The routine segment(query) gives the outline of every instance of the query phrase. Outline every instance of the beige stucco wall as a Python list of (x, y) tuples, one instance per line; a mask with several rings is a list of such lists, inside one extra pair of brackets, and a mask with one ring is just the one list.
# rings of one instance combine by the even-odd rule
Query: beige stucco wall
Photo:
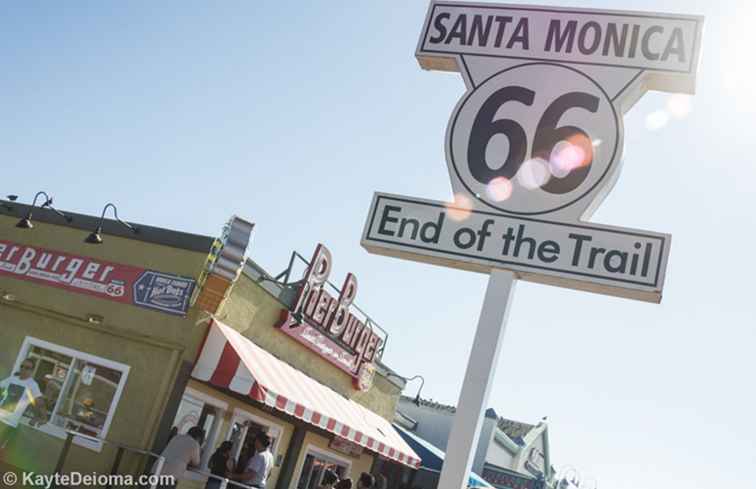
[(400, 392), (399, 388), (382, 376), (377, 374), (372, 388), (365, 393), (354, 389), (351, 377), (293, 339), (282, 333), (275, 328), (284, 305), (250, 278), (242, 273), (218, 316), (226, 323), (239, 331), (260, 346), (304, 373), (341, 394), (365, 406), (388, 420), (392, 422)]
[[(109, 440), (138, 448), (151, 448), (168, 398), (182, 361), (193, 361), (204, 335), (205, 325), (195, 325), (199, 313), (193, 310), (184, 318), (5, 276), (0, 276), (0, 293), (16, 296), (13, 302), (0, 300), (0, 329), (2, 336), (0, 347), (0, 379), (9, 376), (25, 337), (30, 336), (130, 366), (128, 378), (107, 436)], [(205, 262), (206, 254), (107, 235), (103, 244), (89, 245), (82, 242), (88, 233), (83, 230), (36, 222), (33, 229), (19, 229), (14, 226), (18, 219), (0, 215), (0, 239), (96, 259), (197, 278)], [(6, 452), (6, 456), (23, 468), (48, 473), (52, 471), (63, 444), (63, 440), (22, 425), (15, 441)], [(115, 451), (107, 445), (100, 453), (78, 447), (72, 447), (65, 470), (109, 471)], [(92, 324), (85, 319), (91, 315), (103, 316), (102, 324)], [(139, 464), (137, 457), (126, 456), (123, 467)]]

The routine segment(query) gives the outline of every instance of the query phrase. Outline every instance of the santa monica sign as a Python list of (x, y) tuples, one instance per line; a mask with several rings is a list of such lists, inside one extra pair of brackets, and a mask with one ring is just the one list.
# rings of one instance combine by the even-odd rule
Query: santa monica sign
[[(685, 73), (694, 72), (697, 61), (697, 42), (700, 35), (701, 19), (697, 17), (627, 12), (498, 5), (437, 2), (432, 5), (418, 54), (422, 67), (430, 69), (440, 69), (442, 65), (434, 64), (434, 59), (445, 59), (437, 55), (460, 54), (601, 65)], [(450, 64), (447, 69), (454, 70)]]
[(466, 484), (497, 362), (510, 302), (517, 279), (660, 303), (670, 247), (670, 235), (587, 222), (617, 180), (622, 160), (624, 115), (647, 90), (694, 93), (703, 19), (696, 16), (633, 12), (434, 1), (429, 7), (415, 54), (423, 69), (461, 72), (467, 89), (451, 113), (445, 139), (446, 163), (455, 197), (452, 203), (381, 193), (375, 193), (362, 236), (362, 245), (370, 252), (490, 274), (489, 280), (460, 398), (447, 445), (448, 449), (438, 489), (459, 489)]
[(484, 4), (433, 2), (424, 24), (416, 54), (422, 68), (460, 71), (468, 89), (452, 112), (446, 135), (447, 165), (456, 199), (453, 204), (379, 193), (375, 195), (361, 242), (370, 252), (488, 273), (493, 267), (515, 271), (519, 279), (653, 302), (661, 300), (671, 236), (666, 234), (586, 223), (616, 181), (620, 171), (623, 142), (622, 115), (649, 89), (693, 93), (703, 19), (693, 16)]

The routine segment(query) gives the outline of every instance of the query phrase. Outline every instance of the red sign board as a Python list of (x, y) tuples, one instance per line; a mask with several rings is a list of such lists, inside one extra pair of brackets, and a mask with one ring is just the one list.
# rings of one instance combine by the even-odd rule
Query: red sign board
[(357, 280), (353, 274), (348, 274), (337, 298), (330, 295), (325, 289), (332, 265), (331, 252), (323, 245), (319, 243), (306, 273), (293, 310), (283, 309), (278, 327), (285, 333), (298, 341), (353, 377), (355, 387), (360, 390), (367, 390), (372, 383), (373, 365), (377, 353), (382, 343), (380, 336), (375, 332), (367, 321), (362, 321), (350, 311), (357, 292)]
[(173, 314), (184, 315), (189, 307), (189, 301), (195, 284), (194, 280), (132, 266), (114, 263), (37, 247), (0, 240), (0, 275), (37, 283), (126, 304), (130, 304)]
[(364, 451), (362, 446), (340, 437), (335, 437), (330, 441), (329, 447), (337, 451), (353, 457), (359, 457)]

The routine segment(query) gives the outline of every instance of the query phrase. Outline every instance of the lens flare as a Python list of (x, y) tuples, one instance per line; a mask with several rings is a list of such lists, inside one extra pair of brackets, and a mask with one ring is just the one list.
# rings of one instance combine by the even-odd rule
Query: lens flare
[(551, 176), (549, 171), (548, 164), (543, 158), (534, 158), (524, 161), (517, 173), (517, 180), (519, 184), (527, 189), (531, 190), (539, 188), (547, 183)]
[(447, 214), (449, 218), (455, 221), (462, 221), (468, 218), (471, 214), (473, 204), (470, 198), (463, 194), (455, 194), (453, 203), (446, 204)]
[(553, 176), (560, 178), (566, 177), (569, 173), (575, 169), (585, 165), (588, 159), (586, 152), (581, 145), (572, 143), (571, 141), (562, 140), (555, 145), (551, 153), (549, 164), (549, 168)]
[(504, 177), (496, 177), (490, 181), (486, 188), (486, 192), (489, 198), (497, 202), (501, 202), (510, 198), (512, 194), (513, 186), (510, 180)]
[(655, 131), (661, 129), (667, 125), (670, 117), (668, 113), (664, 110), (658, 110), (651, 113), (646, 116), (645, 124), (647, 129), (651, 131)]
[(673, 94), (668, 97), (666, 105), (667, 112), (675, 119), (683, 119), (689, 115), (692, 109), (690, 96), (686, 94)]

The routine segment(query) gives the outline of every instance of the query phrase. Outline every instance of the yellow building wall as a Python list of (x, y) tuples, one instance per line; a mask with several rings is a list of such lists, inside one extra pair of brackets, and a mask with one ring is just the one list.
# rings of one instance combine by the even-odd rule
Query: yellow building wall
[[(182, 352), (176, 345), (165, 344), (119, 331), (120, 336), (106, 327), (73, 323), (8, 307), (0, 307), (0, 323), (3, 333), (3, 344), (0, 363), (8, 370), (13, 364), (25, 338), (32, 337), (129, 365), (128, 377), (106, 438), (131, 447), (149, 447), (162, 415), (163, 402), (173, 382)], [(48, 473), (53, 470), (64, 440), (27, 426), (21, 426), (16, 438), (5, 453), (7, 461), (25, 469)], [(102, 470), (110, 467), (116, 450), (107, 444), (101, 453), (77, 446), (72, 447), (65, 470)]]
[[(0, 379), (9, 376), (25, 337), (30, 336), (89, 354), (130, 365), (130, 372), (106, 439), (131, 447), (150, 449), (182, 362), (193, 362), (206, 331), (206, 324), (195, 325), (201, 314), (192, 308), (185, 318), (5, 276), (0, 276), (0, 295), (10, 294), (16, 297), (13, 301), (0, 300)], [(207, 254), (107, 235), (103, 244), (97, 245), (84, 244), (87, 231), (35, 221), (33, 230), (15, 228), (17, 219), (0, 215), (0, 239), (96, 259), (197, 278), (202, 270)], [(6, 454), (7, 459), (25, 469), (32, 469), (42, 473), (51, 473), (63, 445), (63, 440), (23, 425)], [(115, 447), (106, 444), (101, 453), (75, 446), (71, 450), (64, 470), (109, 472), (115, 456)], [(143, 464), (143, 457), (126, 455), (122, 465), (124, 471)], [(97, 325), (86, 320), (91, 315), (101, 316), (103, 321)]]
[[(202, 336), (187, 335), (187, 320), (197, 320), (197, 311), (191, 309), (185, 318), (131, 305), (98, 298), (64, 289), (39, 284), (3, 275), (0, 279), (0, 290), (16, 296), (16, 303), (28, 306), (39, 312), (52, 311), (77, 320), (85, 320), (90, 314), (104, 317), (104, 324), (125, 329), (136, 335), (161, 339), (185, 347), (196, 347)], [(21, 229), (14, 227), (17, 219), (0, 215), (0, 239), (105, 261), (149, 269), (197, 279), (202, 271), (209, 251), (200, 253), (147, 242), (106, 235), (102, 244), (94, 245), (84, 243), (87, 232), (79, 229), (36, 222), (33, 229)], [(196, 348), (184, 356), (192, 361), (196, 353)], [(189, 329), (202, 330), (198, 327)]]
[(353, 378), (301, 344), (275, 328), (284, 305), (248, 276), (243, 273), (234, 286), (229, 298), (219, 313), (219, 317), (228, 325), (236, 329), (255, 343), (309, 376), (346, 397), (365, 406), (388, 420), (392, 422), (401, 389), (377, 373), (373, 386), (368, 392), (360, 392), (353, 387)]

